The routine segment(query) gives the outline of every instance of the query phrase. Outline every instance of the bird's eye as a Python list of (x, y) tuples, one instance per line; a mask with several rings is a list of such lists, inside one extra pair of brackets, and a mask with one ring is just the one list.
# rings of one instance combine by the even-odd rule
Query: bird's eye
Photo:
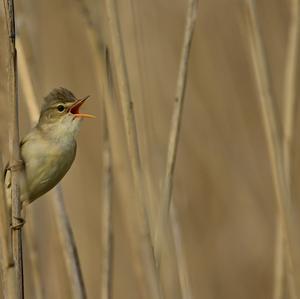
[(59, 112), (63, 112), (65, 109), (64, 105), (59, 105), (58, 104), (57, 109)]

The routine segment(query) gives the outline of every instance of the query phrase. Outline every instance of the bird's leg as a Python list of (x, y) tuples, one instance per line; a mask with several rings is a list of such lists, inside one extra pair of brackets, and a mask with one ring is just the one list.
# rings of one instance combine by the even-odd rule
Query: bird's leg
[(22, 209), (22, 215), (23, 213), (24, 217), (19, 217), (13, 216), (14, 219), (17, 220), (17, 223), (13, 225), (12, 223), (11, 225), (11, 229), (13, 230), (17, 230), (21, 229), (26, 222), (25, 217), (26, 216), (25, 211), (26, 210)]
[[(14, 171), (22, 170), (24, 168), (25, 164), (23, 160), (18, 160), (11, 164), (6, 167), (6, 173), (8, 170), (13, 172)], [(25, 223), (25, 220), (21, 217), (19, 217), (13, 216), (13, 219), (17, 220), (17, 223), (13, 225), (11, 222), (11, 225), (12, 226), (10, 226), (12, 230), (17, 230), (22, 228)], [(10, 184), (11, 186), (11, 182), (9, 182)], [(12, 222), (14, 221), (10, 221)]]

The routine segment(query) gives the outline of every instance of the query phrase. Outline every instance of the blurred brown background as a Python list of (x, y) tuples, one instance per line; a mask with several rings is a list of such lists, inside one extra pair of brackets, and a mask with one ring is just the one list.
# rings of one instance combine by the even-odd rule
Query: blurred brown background
[[(276, 225), (276, 208), (267, 148), (244, 22), (243, 0), (201, 0), (199, 4), (198, 18), (192, 46), (186, 96), (175, 179), (174, 200), (178, 215), (193, 298), (219, 299), (236, 298), (272, 298), (274, 275), (274, 249)], [(97, 115), (97, 120), (84, 121), (78, 140), (78, 150), (75, 163), (62, 182), (66, 205), (74, 233), (89, 298), (100, 298), (101, 260), (101, 240), (102, 98), (101, 85), (97, 80), (92, 53), (86, 32), (86, 24), (77, 1), (65, 0), (39, 1), (35, 0), (18, 0), (16, 4), (17, 31), (25, 46), (36, 93), (40, 101), (52, 88), (62, 86), (69, 88), (78, 96), (92, 95), (84, 110)], [(167, 1), (124, 0), (117, 1), (130, 80), (136, 112), (143, 167), (147, 178), (147, 186), (154, 202), (159, 202), (165, 167), (168, 137), (186, 14), (187, 1), (179, 0)], [(127, 222), (132, 212), (132, 181), (122, 124), (122, 113), (116, 114), (115, 138), (119, 147), (113, 149), (113, 227), (114, 233), (113, 298), (142, 298), (139, 282), (134, 271), (134, 253), (131, 246)], [(44, 298), (71, 298), (51, 205), (51, 196), (47, 195), (29, 207), (35, 227), (38, 264), (41, 272)], [(279, 108), (283, 105), (283, 82), (288, 28), (290, 15), (288, 0), (259, 0), (256, 5), (267, 55), (275, 98)], [(6, 91), (6, 32), (1, 6), (0, 51), (0, 91), (1, 101), (0, 118), (3, 152), (7, 151), (7, 99), (3, 96)], [(90, 0), (86, 2), (104, 44), (109, 38), (103, 1)], [(25, 277), (27, 298), (34, 298), (33, 283), (30, 277), (30, 267), (25, 246)], [(30, 128), (22, 91), (20, 91), (21, 136)], [(293, 193), (297, 199), (299, 154), (293, 149)], [(169, 298), (180, 298), (177, 289), (167, 291)], [(118, 108), (120, 103), (112, 103)]]

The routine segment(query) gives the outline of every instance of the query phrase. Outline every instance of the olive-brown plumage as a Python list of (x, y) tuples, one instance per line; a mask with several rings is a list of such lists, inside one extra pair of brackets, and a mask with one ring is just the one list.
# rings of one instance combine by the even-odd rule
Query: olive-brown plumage
[(74, 160), (76, 153), (76, 138), (82, 118), (87, 117), (94, 117), (91, 115), (79, 113), (79, 108), (87, 98), (81, 99), (77, 99), (72, 92), (64, 88), (57, 88), (50, 92), (47, 96), (42, 107), (39, 120), (37, 124), (21, 142), (21, 156), (24, 162), (25, 168), (25, 181), (20, 182), (21, 194), (21, 201), (23, 205), (31, 202), (53, 188), (64, 176), (70, 168)]

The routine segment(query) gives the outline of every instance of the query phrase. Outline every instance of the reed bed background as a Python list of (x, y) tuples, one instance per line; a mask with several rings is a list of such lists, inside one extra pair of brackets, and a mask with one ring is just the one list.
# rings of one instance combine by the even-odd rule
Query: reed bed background
[[(62, 86), (69, 88), (78, 96), (92, 95), (84, 109), (97, 115), (97, 120), (84, 121), (78, 140), (77, 156), (74, 164), (60, 185), (26, 209), (26, 222), (22, 230), (24, 267), (25, 298), (222, 298), (258, 298), (267, 299), (300, 298), (299, 209), (299, 161), (297, 83), (298, 78), (299, 0), (223, 1), (209, 0), (197, 1), (95, 0), (54, 0), (50, 1), (20, 0), (15, 3), (18, 61), (18, 80), (20, 136), (24, 136), (36, 120), (42, 99), (52, 88)], [(9, 84), (11, 76), (9, 44), (3, 2), (0, 7), (0, 150), (2, 162), (9, 161), (8, 128), (12, 122)], [(4, 266), (12, 261), (5, 209), (1, 203), (0, 261)], [(7, 280), (11, 289), (14, 282), (14, 268), (5, 266), (1, 269), (0, 289), (4, 291)]]

